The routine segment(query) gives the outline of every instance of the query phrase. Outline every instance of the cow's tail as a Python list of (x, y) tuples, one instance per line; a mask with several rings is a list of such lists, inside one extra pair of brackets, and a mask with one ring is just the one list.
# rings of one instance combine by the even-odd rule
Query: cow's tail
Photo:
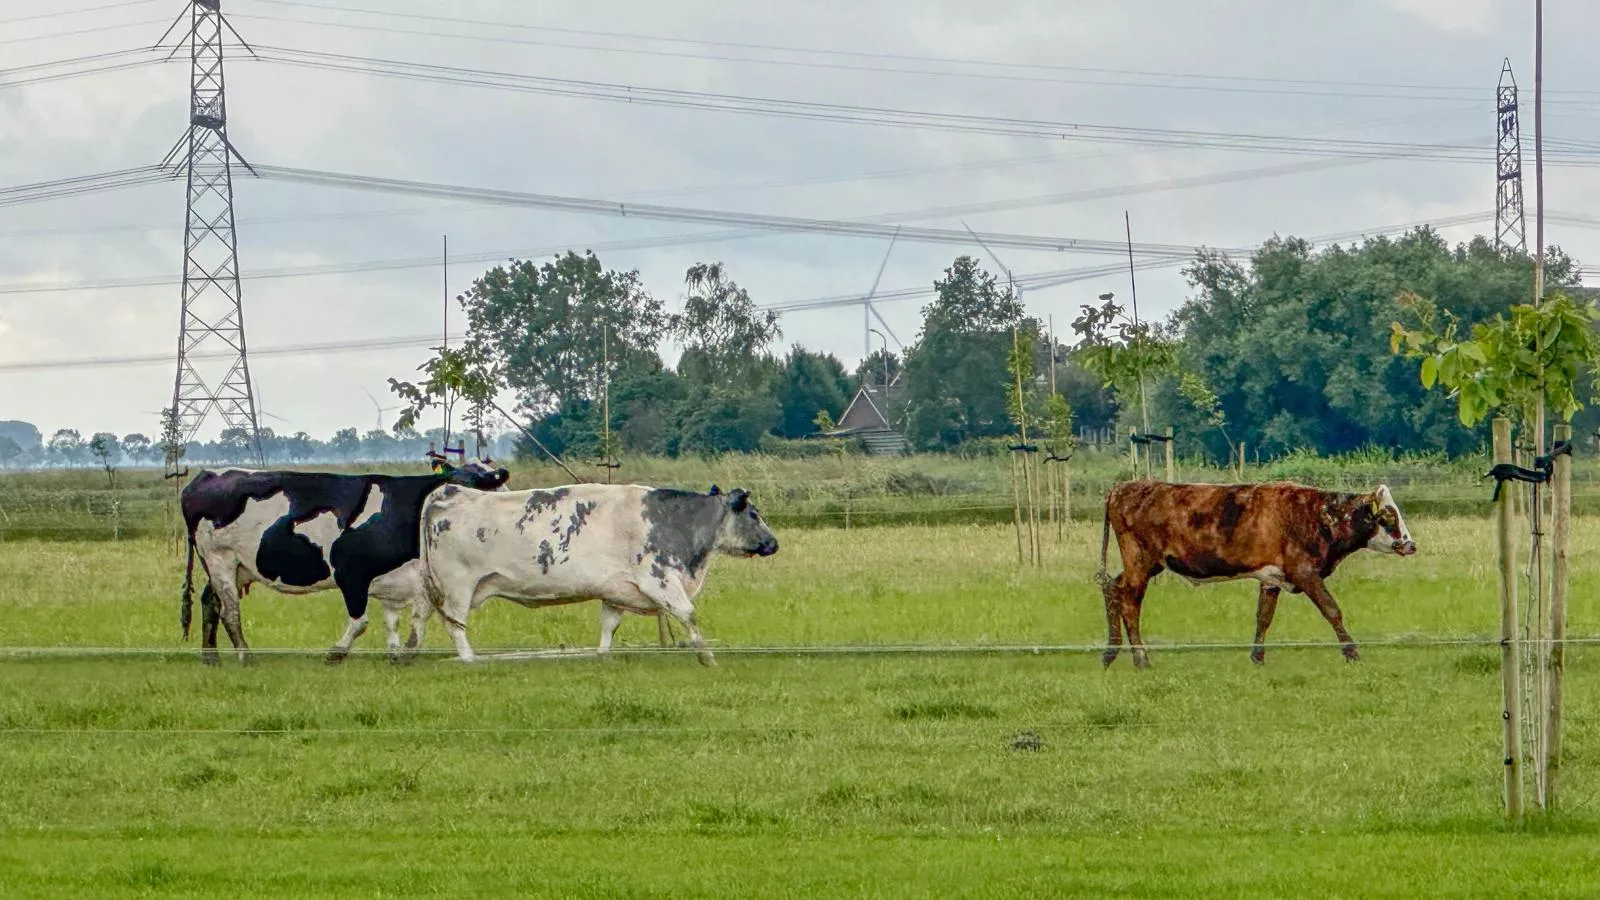
[(1109, 518), (1112, 496), (1115, 488), (1107, 493), (1103, 511), (1102, 534), (1100, 553), (1100, 565), (1095, 579), (1104, 593), (1108, 590), (1113, 580), (1108, 575), (1108, 556), (1110, 529)]
[(195, 541), (193, 529), (186, 528), (187, 536), (187, 557), (183, 589), (180, 608), (180, 623), (184, 640), (188, 640), (192, 619), (193, 593), (193, 574), (195, 559)]

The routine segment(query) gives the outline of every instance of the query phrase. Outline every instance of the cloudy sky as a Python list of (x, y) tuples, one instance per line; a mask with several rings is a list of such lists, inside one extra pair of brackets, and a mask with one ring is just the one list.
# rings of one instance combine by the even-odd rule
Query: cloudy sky
[[(1532, 239), (1532, 4), (1478, 0), (1222, 0), (813, 2), (805, 4), (538, 0), (226, 0), (225, 11), (260, 60), (231, 45), (227, 73), (230, 138), (251, 163), (451, 185), (714, 210), (1109, 241), (1122, 240), (1127, 210), (1135, 243), (1246, 247), (1275, 234), (1331, 235), (1485, 214), (1485, 218), (1440, 229), (1452, 241), (1492, 232), (1494, 85), (1508, 56), (1524, 89), (1524, 146)], [(420, 337), (439, 332), (445, 286), (437, 258), (448, 233), (452, 296), (497, 258), (595, 247), (606, 266), (638, 269), (651, 292), (675, 307), (687, 265), (716, 259), (763, 304), (866, 292), (890, 244), (881, 238), (772, 232), (397, 195), (239, 176), (236, 209), (253, 372), (268, 426), (325, 436), (345, 424), (371, 428), (389, 376), (407, 377), (428, 353), (423, 346), (288, 355), (265, 352), (313, 343)], [(0, 208), (0, 416), (54, 428), (155, 432), (156, 412), (171, 400), (172, 362), (107, 365), (106, 360), (171, 353), (178, 319), (183, 188), (174, 182)], [(150, 45), (187, 1), (69, 0), (57, 6), (0, 0), (0, 188), (157, 163), (186, 127), (187, 59), (47, 80), (37, 78), (160, 57), (110, 57), (51, 68), (24, 67)], [(1552, 0), (1546, 12), (1546, 204), (1553, 213), (1581, 214), (1600, 198), (1591, 152), (1600, 93), (1587, 74), (1600, 6)], [(784, 340), (834, 352), (852, 366), (863, 350), (860, 306), (787, 313)], [(889, 256), (880, 291), (927, 287), (965, 246), (898, 241)], [(1062, 331), (1078, 307), (1106, 289), (1127, 295), (1126, 271), (1027, 292), (1027, 305)], [(1108, 265), (1117, 256), (1002, 248), (1000, 259), (1019, 276)], [(1138, 276), (1141, 312), (1167, 313), (1188, 293), (1175, 266), (1151, 266)], [(1600, 232), (1572, 218), (1548, 227), (1548, 238), (1584, 260), (1600, 259)], [(879, 305), (895, 336), (913, 341), (924, 297)], [(779, 115), (776, 100), (832, 105), (864, 123)], [(419, 65), (458, 83), (395, 77), (398, 67)], [(407, 267), (307, 273), (391, 261)], [(100, 360), (28, 370), (19, 362)], [(1424, 143), (1461, 149), (1402, 156)]]

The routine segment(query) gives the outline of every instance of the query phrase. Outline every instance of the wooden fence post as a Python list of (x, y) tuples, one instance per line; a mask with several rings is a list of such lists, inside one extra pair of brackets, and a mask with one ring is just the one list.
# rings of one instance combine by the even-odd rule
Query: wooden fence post
[(1132, 472), (1132, 477), (1136, 480), (1139, 476), (1139, 461), (1138, 446), (1134, 439), (1137, 432), (1135, 428), (1130, 428), (1129, 441), (1129, 455)]
[(1244, 465), (1246, 450), (1246, 445), (1243, 441), (1238, 446), (1237, 472), (1236, 477), (1242, 483), (1244, 479)]
[[(1562, 708), (1564, 672), (1564, 644), (1566, 632), (1566, 605), (1568, 581), (1568, 554), (1571, 524), (1571, 483), (1572, 455), (1565, 453), (1554, 456), (1552, 476), (1553, 524), (1552, 533), (1552, 563), (1549, 632), (1549, 693), (1545, 740), (1546, 766), (1546, 810), (1555, 809), (1560, 768)], [(1554, 425), (1552, 442), (1570, 442), (1573, 433), (1569, 424)]]
[[(1523, 813), (1520, 706), (1520, 658), (1514, 530), (1513, 490), (1502, 483), (1496, 511), (1497, 551), (1500, 581), (1503, 710), (1505, 799), (1507, 815), (1514, 822), (1520, 823)], [(1494, 457), (1496, 464), (1515, 460), (1511, 444), (1511, 424), (1508, 418), (1497, 416), (1492, 423)]]
[(1165, 457), (1166, 477), (1167, 483), (1172, 483), (1176, 482), (1175, 475), (1174, 448), (1173, 446), (1174, 428), (1170, 425), (1166, 427)]

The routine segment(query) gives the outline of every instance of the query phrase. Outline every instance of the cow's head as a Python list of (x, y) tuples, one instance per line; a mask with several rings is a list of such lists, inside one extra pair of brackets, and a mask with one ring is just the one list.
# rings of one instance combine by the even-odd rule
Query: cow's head
[(1371, 550), (1405, 556), (1413, 555), (1416, 551), (1416, 546), (1404, 522), (1402, 515), (1387, 486), (1380, 484), (1372, 494), (1361, 498), (1365, 505), (1363, 518), (1369, 517), (1375, 526), (1372, 535), (1365, 546)]
[(736, 556), (770, 556), (778, 551), (778, 542), (750, 499), (749, 493), (742, 489), (736, 489), (725, 494), (714, 484), (708, 495), (721, 498), (726, 508), (726, 512), (719, 527), (717, 537), (717, 550)]
[(489, 460), (469, 462), (459, 467), (451, 468), (448, 472), (447, 482), (479, 490), (502, 492), (507, 490), (506, 485), (509, 479), (509, 471), (504, 468), (493, 468)]

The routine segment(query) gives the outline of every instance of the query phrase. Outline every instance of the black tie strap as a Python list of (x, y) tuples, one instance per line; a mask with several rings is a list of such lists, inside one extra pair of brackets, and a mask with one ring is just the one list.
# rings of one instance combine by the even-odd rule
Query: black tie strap
[(1553, 444), (1549, 454), (1535, 458), (1533, 468), (1526, 468), (1510, 463), (1497, 464), (1483, 477), (1497, 479), (1491, 502), (1497, 502), (1505, 482), (1511, 480), (1534, 484), (1547, 483), (1552, 476), (1554, 458), (1561, 455), (1572, 456), (1572, 447), (1569, 441), (1558, 441)]
[(1154, 442), (1160, 442), (1165, 443), (1172, 440), (1171, 436), (1160, 434), (1139, 434), (1135, 433), (1130, 435), (1130, 440), (1136, 444), (1147, 445)]
[(1009, 451), (1022, 451), (1028, 453), (1037, 453), (1040, 449), (1035, 445), (1019, 443), (1019, 444), (1008, 446)]

